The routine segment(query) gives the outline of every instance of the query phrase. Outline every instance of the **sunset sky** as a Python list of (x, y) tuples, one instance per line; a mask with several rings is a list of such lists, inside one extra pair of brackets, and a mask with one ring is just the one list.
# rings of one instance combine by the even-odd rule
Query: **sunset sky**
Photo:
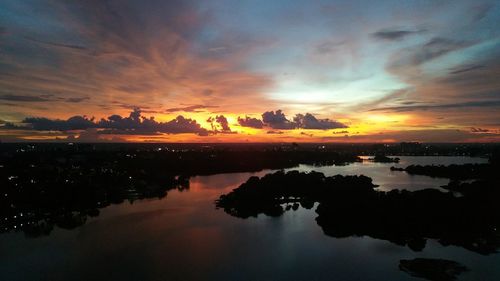
[(500, 141), (500, 1), (337, 1), (259, 0), (245, 1), (83, 0), (79, 1), (37, 0), (0, 0), (0, 141), (53, 140), (61, 141), (272, 142), (290, 141), (307, 142), (387, 142), (410, 141), (437, 142), (483, 142)]

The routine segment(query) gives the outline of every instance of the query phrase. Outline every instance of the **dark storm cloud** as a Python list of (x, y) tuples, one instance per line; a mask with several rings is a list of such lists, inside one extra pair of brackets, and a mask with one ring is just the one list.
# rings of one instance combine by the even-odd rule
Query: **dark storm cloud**
[(246, 116), (245, 117), (245, 118), (238, 117), (238, 122), (241, 126), (246, 127), (256, 128), (258, 129), (263, 128), (264, 125), (262, 121), (259, 119)]
[(89, 118), (85, 116), (74, 116), (66, 120), (52, 119), (41, 117), (33, 117), (25, 118), (22, 122), (27, 126), (18, 126), (10, 124), (9, 129), (29, 129), (39, 131), (60, 131), (83, 130), (94, 128), (99, 129), (104, 129), (101, 133), (114, 134), (153, 134), (162, 133), (171, 134), (192, 133), (200, 135), (208, 135), (208, 131), (200, 126), (195, 120), (184, 117), (180, 115), (174, 119), (167, 122), (156, 122), (153, 117), (147, 118), (141, 115), (140, 109), (134, 109), (127, 118), (119, 115), (112, 115), (104, 119), (97, 121), (93, 118)]
[(339, 122), (327, 119), (318, 119), (311, 114), (309, 113), (304, 114), (306, 115), (301, 114), (297, 114), (294, 118), (294, 121), (297, 125), (297, 127), (305, 129), (312, 129), (325, 130), (341, 128), (347, 128), (347, 126)]
[(385, 29), (372, 33), (372, 37), (373, 36), (378, 39), (392, 41), (400, 40), (410, 35), (412, 35), (420, 33), (425, 32), (425, 30), (417, 30), (397, 29)]
[(92, 121), (94, 120), (83, 116), (73, 116), (66, 120), (54, 120), (42, 117), (30, 117), (23, 119), (22, 123), (28, 124), (28, 128), (35, 130), (44, 131), (57, 131), (80, 130), (84, 130), (89, 128), (93, 128), (98, 125)]
[(274, 129), (293, 129), (297, 128), (297, 124), (287, 119), (285, 115), (281, 110), (277, 110), (276, 112), (272, 111), (269, 111), (262, 114), (262, 119), (265, 124), (270, 127)]
[(208, 131), (200, 126), (195, 120), (184, 117), (180, 115), (168, 122), (158, 122), (154, 120), (154, 117), (147, 118), (141, 115), (140, 109), (136, 109), (130, 113), (129, 117), (122, 117), (119, 115), (114, 115), (110, 116), (106, 119), (101, 119), (98, 123), (98, 128), (103, 128), (121, 131), (133, 131), (140, 132), (145, 134), (150, 133), (165, 133), (169, 134), (192, 133), (200, 135), (207, 135)]
[(227, 118), (223, 115), (218, 115), (215, 117), (209, 117), (206, 121), (211, 124), (212, 132), (214, 133), (233, 134), (237, 132), (232, 131), (229, 125)]
[(209, 132), (205, 129), (200, 126), (196, 121), (192, 119), (183, 117), (181, 114), (174, 119), (165, 123), (156, 123), (156, 126), (160, 129), (157, 131), (170, 134), (189, 133), (193, 133), (197, 134), (201, 136), (206, 136)]
[(231, 130), (229, 126), (228, 121), (226, 117), (222, 115), (218, 115), (215, 117), (215, 121), (219, 124), (222, 129), (223, 132), (230, 132)]
[(165, 111), (170, 113), (173, 112), (177, 112), (181, 111), (186, 112), (199, 112), (204, 110), (202, 109), (217, 108), (218, 108), (218, 106), (202, 105), (189, 105), (191, 106), (179, 107), (166, 109)]
[(326, 130), (340, 128), (347, 128), (346, 125), (339, 122), (328, 119), (319, 119), (310, 113), (302, 114), (296, 114), (293, 120), (289, 120), (281, 110), (277, 110), (275, 111), (267, 111), (262, 114), (262, 120), (246, 116), (245, 118), (238, 117), (238, 123), (244, 127), (259, 128), (268, 127), (274, 129), (282, 130), (303, 129)]

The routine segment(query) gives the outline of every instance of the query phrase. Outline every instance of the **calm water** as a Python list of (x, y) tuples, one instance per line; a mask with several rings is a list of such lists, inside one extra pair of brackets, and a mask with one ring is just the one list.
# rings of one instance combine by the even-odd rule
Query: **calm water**
[[(27, 238), (21, 233), (0, 234), (0, 280), (250, 280), (420, 280), (398, 270), (399, 260), (420, 257), (452, 259), (466, 265), (471, 270), (460, 276), (458, 280), (500, 280), (500, 254), (485, 256), (454, 246), (445, 247), (434, 241), (429, 241), (424, 251), (416, 253), (406, 247), (398, 246), (387, 241), (361, 237), (338, 239), (326, 236), (314, 220), (316, 216), (314, 210), (301, 209), (287, 212), (279, 218), (261, 216), (244, 220), (232, 217), (214, 207), (213, 201), (223, 193), (227, 193), (253, 175), (263, 175), (270, 171), (193, 177), (188, 191), (170, 191), (167, 197), (161, 200), (146, 200), (111, 206), (101, 210), (100, 216), (88, 220), (86, 224), (73, 230), (55, 229), (49, 236), (38, 238)], [(380, 189), (404, 188), (414, 190), (446, 184), (448, 180), (408, 175), (402, 172), (391, 172), (389, 168), (392, 164), (363, 162), (345, 166), (323, 167), (301, 166), (295, 169), (306, 171), (314, 169), (327, 175), (342, 174), (362, 174), (372, 177), (375, 183), (380, 185)], [(412, 164), (438, 164), (483, 163), (486, 159), (457, 157), (403, 157), (397, 167)]]
[[(460, 157), (449, 157), (445, 156), (435, 157), (402, 156), (399, 163), (376, 163), (365, 161), (344, 166), (331, 166), (317, 167), (306, 165), (301, 165), (297, 168), (288, 170), (312, 171), (313, 170), (324, 173), (327, 176), (332, 176), (337, 174), (348, 175), (364, 175), (372, 178), (375, 184), (380, 185), (378, 190), (404, 189), (411, 190), (416, 190), (428, 188), (437, 188), (448, 183), (449, 179), (437, 178), (433, 178), (425, 176), (415, 175), (409, 175), (403, 172), (390, 170), (390, 166), (401, 167), (406, 167), (409, 165), (446, 165), (457, 164), (480, 163), (486, 163), (489, 161), (484, 158)], [(365, 159), (371, 158), (367, 156), (360, 156)]]

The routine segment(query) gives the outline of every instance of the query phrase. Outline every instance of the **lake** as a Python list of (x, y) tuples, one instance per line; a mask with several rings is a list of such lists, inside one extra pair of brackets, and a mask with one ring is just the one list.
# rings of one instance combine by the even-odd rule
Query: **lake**
[[(143, 200), (115, 205), (102, 209), (99, 216), (88, 219), (84, 225), (71, 230), (55, 228), (50, 235), (36, 238), (27, 238), (22, 232), (0, 233), (0, 280), (352, 280), (420, 280), (398, 269), (399, 260), (419, 257), (450, 259), (469, 267), (469, 271), (459, 276), (458, 280), (500, 280), (500, 254), (483, 255), (455, 246), (444, 246), (430, 239), (422, 252), (415, 252), (406, 247), (368, 237), (352, 237), (340, 239), (326, 236), (316, 222), (314, 208), (286, 212), (283, 216), (274, 218), (261, 215), (257, 218), (241, 219), (233, 217), (215, 208), (214, 201), (222, 194), (229, 192), (254, 175), (260, 176), (273, 171), (268, 170), (255, 173), (236, 173), (194, 177), (190, 179), (190, 189), (182, 191), (171, 190), (165, 198)], [(380, 190), (390, 190), (396, 188), (412, 190), (435, 188), (448, 183), (447, 179), (413, 176), (397, 171), (389, 171), (391, 166), (405, 167), (412, 164), (446, 164), (487, 163), (485, 158), (455, 157), (401, 157), (400, 163), (375, 163), (366, 161), (343, 166), (330, 166), (316, 167), (304, 165), (288, 170), (319, 171), (328, 176), (337, 174), (350, 175), (365, 175), (371, 177)]]

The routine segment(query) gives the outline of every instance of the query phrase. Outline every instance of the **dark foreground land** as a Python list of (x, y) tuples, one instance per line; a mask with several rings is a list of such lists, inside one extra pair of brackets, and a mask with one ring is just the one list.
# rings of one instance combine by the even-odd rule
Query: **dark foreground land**
[[(379, 145), (269, 144), (43, 144), (0, 144), (0, 232), (21, 231), (28, 237), (37, 237), (50, 234), (54, 227), (72, 229), (85, 224), (89, 217), (98, 216), (101, 208), (114, 204), (148, 198), (164, 198), (171, 189), (188, 190), (191, 176), (291, 168), (304, 164), (317, 166), (332, 165), (345, 165), (362, 160), (357, 155), (372, 155), (368, 161), (397, 164), (399, 155), (440, 155), (489, 157), (490, 163), (441, 166), (412, 166), (391, 169), (395, 172), (451, 179), (444, 188), (447, 192), (431, 189), (417, 191), (393, 190), (388, 192), (378, 191), (371, 178), (360, 175), (327, 177), (318, 172), (302, 173), (296, 171), (271, 173), (260, 178), (252, 177), (232, 192), (221, 196), (215, 205), (234, 217), (245, 218), (260, 215), (277, 216), (300, 207), (310, 209), (316, 207), (316, 221), (326, 235), (336, 237), (367, 236), (392, 242), (418, 252), (425, 248), (428, 239), (433, 239), (444, 245), (454, 245), (485, 256), (496, 253), (500, 247), (500, 177), (499, 144), (444, 144), (424, 145), (412, 143), (407, 144)], [(438, 259), (400, 260), (399, 269), (414, 276), (434, 280), (453, 280), (468, 269), (456, 262)]]
[(316, 220), (326, 234), (333, 237), (364, 236), (387, 240), (400, 245), (406, 245), (414, 251), (420, 251), (426, 246), (426, 239), (437, 239), (441, 244), (459, 246), (484, 255), (495, 253), (500, 246), (500, 179), (497, 175), (477, 181), (459, 184), (460, 194), (430, 189), (416, 191), (394, 190), (387, 192), (377, 191), (370, 178), (363, 176), (338, 176), (327, 177), (317, 172), (303, 173), (292, 171), (287, 173), (279, 172), (267, 175), (261, 178), (253, 177), (232, 192), (221, 196), (216, 205), (232, 216), (243, 218), (265, 214), (271, 216), (279, 216), (286, 210), (296, 208), (300, 205), (305, 208), (312, 208), (315, 202), (319, 203), (316, 212), (318, 216)]
[(259, 171), (265, 169), (278, 169), (294, 167), (300, 164), (323, 165), (341, 165), (361, 160), (355, 154), (311, 147), (301, 148), (293, 145), (281, 146), (258, 146), (156, 145), (104, 144), (38, 144), (32, 145), (10, 144), (0, 144), (0, 218), (0, 231), (22, 230), (29, 236), (38, 236), (50, 233), (54, 226), (70, 229), (84, 224), (88, 216), (98, 216), (100, 208), (113, 204), (145, 198), (163, 198), (170, 189), (188, 189), (190, 176), (224, 173)]
[[(384, 155), (463, 155), (487, 157), (499, 149), (499, 145), (491, 144), (438, 144), (426, 145), (415, 143), (407, 143), (387, 145), (375, 144), (191, 144), (54, 144), (47, 143), (22, 144), (0, 143), (0, 232), (23, 230), (27, 235), (37, 236), (49, 233), (55, 225), (69, 229), (84, 224), (88, 216), (95, 216), (99, 214), (99, 209), (112, 204), (146, 198), (163, 198), (170, 189), (188, 189), (190, 176), (238, 172), (253, 172), (265, 169), (281, 169), (295, 167), (300, 164), (319, 165), (342, 165), (362, 160), (357, 155), (374, 155), (373, 161), (382, 162), (396, 162), (398, 158), (392, 158)], [(306, 189), (311, 192), (316, 179), (308, 178), (301, 181), (300, 189)], [(355, 202), (361, 200), (365, 190), (361, 190), (359, 194), (353, 194)], [(347, 181), (345, 186), (350, 186), (351, 182)], [(348, 190), (354, 191), (354, 187)]]
[[(450, 192), (443, 192), (436, 189), (428, 189), (410, 192), (405, 190), (378, 191), (370, 178), (363, 176), (334, 176), (328, 177), (316, 172), (303, 173), (296, 171), (271, 173), (259, 178), (254, 176), (228, 194), (221, 195), (215, 205), (234, 217), (242, 218), (254, 217), (263, 214), (270, 216), (281, 216), (285, 211), (296, 210), (301, 206), (310, 210), (318, 202), (316, 221), (326, 235), (338, 238), (354, 236), (367, 236), (388, 241), (398, 245), (405, 246), (418, 253), (425, 248), (428, 239), (434, 239), (444, 246), (453, 245), (483, 255), (496, 254), (500, 248), (500, 167), (497, 156), (492, 156), (489, 164), (437, 166), (412, 166), (402, 169), (391, 169), (416, 174), (450, 178), (450, 183), (443, 187)], [(462, 273), (467, 271), (466, 267), (454, 261), (438, 259), (417, 258), (413, 260), (400, 260), (399, 269), (411, 275), (429, 280), (454, 280)]]

